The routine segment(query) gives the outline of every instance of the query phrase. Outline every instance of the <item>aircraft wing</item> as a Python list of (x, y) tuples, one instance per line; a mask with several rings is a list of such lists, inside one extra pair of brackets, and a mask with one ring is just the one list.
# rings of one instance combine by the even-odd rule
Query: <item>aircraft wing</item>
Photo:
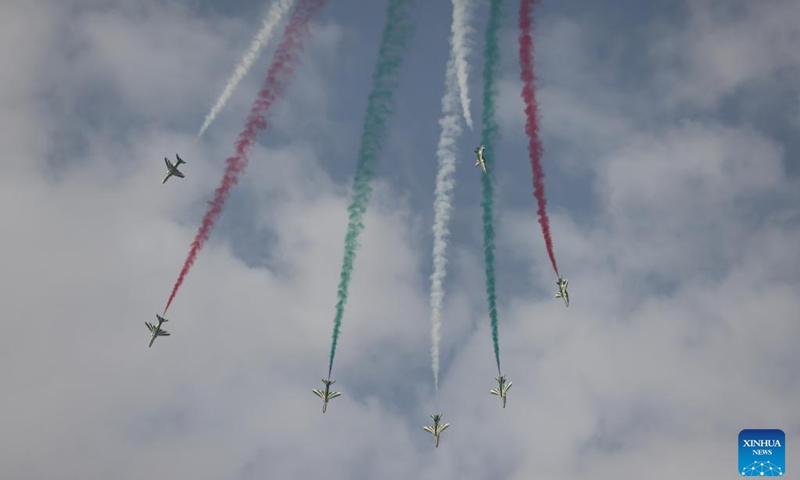
[(432, 434), (436, 434), (433, 428), (434, 427), (426, 426), (422, 428), (424, 429), (424, 430)]
[(500, 391), (498, 389), (494, 389), (489, 391), (491, 392), (489, 393), (496, 395), (500, 395)]
[(155, 329), (155, 326), (149, 323), (150, 322), (145, 322), (146, 325), (151, 332)]
[(442, 424), (439, 428), (439, 433), (440, 433), (445, 430), (445, 429), (449, 427), (449, 423), (444, 423), (446, 424)]
[(183, 174), (179, 171), (178, 170), (174, 170), (173, 173), (173, 175), (177, 177), (184, 178), (184, 174)]
[(170, 336), (170, 333), (167, 332), (163, 330), (162, 330), (156, 335), (159, 336)]
[(329, 400), (337, 397), (341, 395), (341, 392), (330, 392), (328, 397), (329, 399)]
[(321, 398), (325, 399), (324, 398), (324, 392), (323, 392), (320, 390), (316, 389), (312, 389), (313, 393), (314, 393)]
[(164, 158), (167, 168), (172, 170), (173, 166), (167, 157)]

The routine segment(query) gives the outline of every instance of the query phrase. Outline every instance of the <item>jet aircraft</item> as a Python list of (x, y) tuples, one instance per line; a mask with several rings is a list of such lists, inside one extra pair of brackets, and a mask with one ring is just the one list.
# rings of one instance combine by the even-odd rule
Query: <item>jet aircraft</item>
[(422, 428), (430, 433), (434, 435), (435, 441), (435, 448), (438, 448), (439, 441), (439, 437), (440, 433), (444, 431), (449, 425), (449, 423), (444, 423), (441, 425), (438, 424), (443, 414), (438, 414), (430, 415), (434, 422), (434, 426), (426, 426)]
[(483, 155), (484, 153), (485, 147), (486, 146), (482, 145), (475, 149), (475, 153), (477, 154), (477, 160), (475, 165), (476, 167), (480, 166), (482, 168), (484, 175), (486, 172), (486, 166), (485, 159)]
[(173, 175), (180, 178), (184, 178), (184, 174), (183, 174), (178, 170), (178, 166), (183, 163), (183, 164), (187, 163), (176, 154), (177, 161), (175, 165), (172, 164), (167, 157), (164, 158), (166, 165), (168, 169), (168, 172), (162, 181), (162, 185)]
[(501, 376), (495, 378), (498, 383), (498, 388), (490, 391), (491, 394), (499, 396), (502, 400), (502, 405), (504, 409), (506, 405), (506, 396), (507, 392), (512, 386), (513, 382), (509, 382), (505, 384), (506, 379), (504, 375), (499, 375)]
[(557, 283), (559, 290), (555, 295), (555, 298), (563, 298), (564, 302), (567, 308), (569, 305), (569, 296), (567, 290), (569, 280), (560, 278), (555, 282)]
[(145, 322), (151, 333), (150, 341), (148, 347), (149, 348), (151, 347), (156, 337), (161, 336), (170, 336), (170, 334), (164, 330), (160, 329), (163, 322), (167, 322), (168, 320), (157, 314), (156, 314), (158, 321), (157, 325), (150, 324), (149, 322)]
[(323, 400), (322, 412), (325, 413), (326, 411), (328, 401), (341, 395), (341, 392), (330, 391), (330, 386), (335, 383), (335, 379), (334, 381), (322, 379), (322, 381), (325, 385), (325, 389), (324, 392), (318, 389), (312, 389), (313, 392)]

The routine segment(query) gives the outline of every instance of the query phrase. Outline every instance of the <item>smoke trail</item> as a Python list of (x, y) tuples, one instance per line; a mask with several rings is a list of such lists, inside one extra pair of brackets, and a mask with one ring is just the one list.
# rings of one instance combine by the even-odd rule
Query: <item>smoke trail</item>
[(308, 33), (310, 19), (324, 4), (324, 0), (300, 0), (288, 23), (281, 42), (277, 49), (262, 89), (253, 104), (244, 129), (240, 134), (235, 145), (235, 155), (226, 159), (227, 165), (220, 186), (216, 189), (214, 197), (209, 203), (209, 208), (203, 218), (202, 223), (193, 242), (188, 256), (170, 295), (164, 310), (165, 314), (183, 282), (186, 275), (193, 265), (199, 252), (208, 238), (211, 230), (220, 215), (231, 188), (238, 182), (238, 178), (247, 165), (249, 149), (256, 139), (257, 133), (267, 127), (265, 116), (277, 98), (282, 94), (291, 78), (297, 57), (303, 48), (303, 41)]
[(453, 20), (451, 30), (452, 34), (451, 41), (452, 47), (455, 54), (455, 63), (457, 71), (458, 85), (460, 92), (460, 97), (464, 118), (470, 130), (474, 129), (470, 110), (470, 101), (468, 87), (468, 72), (469, 66), (467, 60), (470, 50), (467, 40), (467, 36), (473, 30), (469, 27), (471, 0), (452, 0), (453, 4)]
[(430, 301), (431, 305), (432, 343), (431, 350), (435, 389), (438, 393), (439, 351), (442, 309), (444, 295), (443, 282), (446, 275), (448, 225), (452, 209), (453, 190), (455, 185), (454, 174), (456, 169), (455, 152), (455, 144), (462, 131), (456, 110), (458, 106), (456, 56), (455, 45), (446, 69), (445, 93), (442, 99), (442, 116), (439, 123), (442, 128), (437, 148), (438, 166), (435, 191), (434, 210), (433, 272), (431, 276), (431, 286)]
[(529, 138), (528, 151), (533, 172), (534, 195), (538, 205), (538, 215), (550, 261), (557, 275), (560, 276), (555, 258), (548, 217), (546, 211), (546, 203), (543, 180), (544, 174), (541, 162), (543, 147), (538, 135), (537, 102), (536, 98), (535, 79), (533, 68), (533, 42), (531, 34), (532, 27), (531, 14), (536, 0), (520, 0), (519, 23), (520, 32), (519, 39), (519, 57), (521, 68), (521, 78), (524, 83), (521, 95), (525, 102), (526, 124), (525, 130)]
[(495, 102), (497, 93), (495, 84), (499, 59), (498, 33), (500, 26), (500, 16), (502, 4), (502, 0), (492, 0), (490, 7), (490, 13), (485, 38), (483, 81), (484, 85), (483, 94), (483, 125), (482, 140), (485, 147), (484, 155), (486, 161), (487, 173), (482, 175), (483, 198), (482, 202), (483, 212), (482, 218), (483, 222), (486, 286), (494, 350), (497, 367), (500, 373), (500, 357), (497, 308), (496, 301), (495, 258), (495, 238), (493, 212), (493, 188), (495, 149), (496, 142), (499, 138), (499, 127), (495, 118), (496, 107)]
[(206, 117), (197, 136), (200, 138), (222, 109), (238, 84), (247, 73), (257, 58), (272, 36), (274, 30), (292, 6), (294, 0), (277, 0), (272, 5), (265, 19), (261, 28), (254, 39), (249, 49), (245, 54), (235, 69), (228, 81), (222, 93)]
[(358, 243), (358, 236), (364, 227), (363, 218), (371, 191), (370, 181), (372, 177), (374, 165), (381, 153), (386, 130), (387, 119), (394, 111), (394, 95), (398, 81), (398, 73), (402, 63), (412, 28), (407, 17), (407, 8), (416, 2), (412, 0), (389, 0), (387, 11), (387, 22), (383, 32), (377, 61), (373, 75), (373, 85), (368, 101), (353, 187), (354, 196), (348, 208), (349, 219), (345, 242), (344, 256), (338, 289), (338, 295), (330, 355), (328, 376), (330, 377), (337, 346), (341, 322), (348, 297), (348, 291)]

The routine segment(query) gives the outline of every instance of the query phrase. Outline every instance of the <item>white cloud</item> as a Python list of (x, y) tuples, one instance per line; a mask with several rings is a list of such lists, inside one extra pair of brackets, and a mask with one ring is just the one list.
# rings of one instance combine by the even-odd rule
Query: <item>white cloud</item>
[[(696, 108), (715, 108), (723, 98), (750, 84), (762, 82), (783, 71), (793, 71), (795, 82), (800, 79), (800, 54), (798, 36), (800, 29), (795, 21), (800, 13), (800, 4), (792, 0), (761, 2), (706, 0), (688, 0), (688, 26), (661, 29), (654, 36), (651, 53), (655, 67), (659, 73), (657, 83), (661, 90), (666, 106), (690, 105)], [(666, 69), (660, 65), (670, 65)]]
[(223, 78), (223, 73), (215, 70), (217, 60), (230, 58), (231, 46), (219, 41), (225, 35), (246, 36), (249, 31), (244, 22), (214, 18), (213, 23), (194, 18), (190, 11), (182, 7), (165, 7), (151, 2), (131, 8), (116, 8), (88, 11), (75, 15), (66, 31), (66, 41), (74, 47), (75, 55), (64, 68), (75, 76), (73, 87), (86, 94), (114, 89), (113, 93), (122, 103), (109, 108), (124, 110), (153, 119), (174, 118), (172, 113), (192, 107), (199, 96), (207, 94), (210, 103), (219, 82), (211, 82), (210, 71)]
[[(85, 5), (66, 14), (52, 6), (17, 3), (0, 6), (0, 19), (25, 19), (31, 40), (20, 45), (17, 27), (0, 28), (9, 68), (1, 69), (0, 137), (6, 153), (0, 178), (0, 218), (4, 219), (0, 265), (4, 320), (0, 346), (1, 478), (139, 478), (146, 474), (200, 479), (323, 476), (334, 478), (640, 478), (669, 478), (682, 471), (722, 480), (734, 471), (737, 431), (754, 427), (782, 427), (790, 438), (800, 432), (797, 385), (800, 234), (796, 181), (786, 177), (784, 145), (744, 121), (734, 126), (719, 117), (688, 122), (640, 117), (586, 97), (583, 85), (550, 85), (540, 90), (544, 134), (594, 154), (576, 157), (577, 165), (593, 173), (593, 184), (573, 194), (596, 204), (598, 215), (586, 223), (558, 204), (549, 204), (557, 257), (570, 283), (571, 307), (553, 298), (555, 287), (531, 201), (503, 207), (498, 229), (498, 256), (524, 266), (519, 279), (501, 268), (498, 275), (527, 289), (522, 297), (499, 291), (502, 369), (514, 383), (505, 411), (489, 393), (495, 375), (484, 293), (482, 251), (454, 238), (443, 326), (441, 391), (434, 400), (429, 356), (427, 227), (395, 178), (378, 179), (363, 234), (333, 373), (342, 395), (323, 416), (312, 392), (327, 366), (350, 185), (335, 183), (325, 170), (332, 152), (314, 150), (311, 135), (335, 136), (336, 129), (360, 128), (363, 111), (343, 116), (325, 106), (338, 87), (326, 79), (337, 55), (348, 56), (336, 43), (348, 27), (320, 21), (326, 33), (317, 35), (273, 124), (287, 139), (257, 147), (231, 201), (253, 198), (257, 221), (244, 225), (230, 209), (222, 214), (239, 228), (271, 231), (276, 240), (263, 248), (272, 268), (250, 267), (234, 255), (225, 231), (214, 231), (168, 314), (170, 335), (147, 349), (147, 322), (162, 308), (196, 231), (199, 219), (246, 113), (234, 98), (203, 145), (194, 142), (195, 127), (241, 49), (231, 49), (226, 35), (240, 23), (196, 20), (192, 11), (150, 3), (137, 10)], [(95, 86), (136, 116), (88, 130), (85, 100)], [(744, 12), (764, 21), (747, 27), (754, 37), (788, 38), (794, 26), (774, 20), (790, 8), (783, 3), (774, 13), (760, 5)], [(764, 75), (726, 69), (723, 61), (709, 95), (719, 97), (744, 81), (759, 82)], [(76, 25), (83, 45), (75, 60), (52, 63), (67, 24)], [(186, 151), (186, 178), (160, 186), (164, 156)], [(437, 451), (422, 427), (436, 409), (451, 423)], [(85, 142), (81, 153), (65, 148), (52, 136), (64, 118), (73, 120), (71, 133)], [(500, 105), (504, 132), (518, 128), (520, 106), (510, 100)], [(179, 132), (154, 119), (159, 108), (188, 125)], [(173, 56), (186, 62), (186, 72), (161, 72)], [(53, 176), (44, 167), (56, 152), (66, 160)], [(527, 164), (523, 141), (503, 147)], [(672, 99), (652, 97), (652, 112), (662, 112)], [(243, 103), (259, 81), (256, 74), (239, 93)], [(529, 188), (529, 178), (504, 182), (505, 188)], [(683, 64), (692, 64), (692, 50), (673, 50)], [(600, 85), (594, 96), (608, 99), (620, 94)], [(292, 107), (322, 116), (308, 123)], [(675, 35), (681, 38), (697, 29), (696, 19)], [(800, 459), (789, 443), (789, 470)], [(509, 80), (500, 96), (519, 93)], [(143, 69), (134, 73), (125, 61), (134, 58)], [(373, 66), (362, 65), (358, 73), (368, 77)], [(46, 94), (61, 77), (57, 96)], [(582, 61), (590, 71), (594, 61), (587, 53)], [(565, 26), (560, 38), (579, 33)], [(102, 69), (91, 85), (80, 83)], [(245, 42), (252, 28), (237, 32)]]

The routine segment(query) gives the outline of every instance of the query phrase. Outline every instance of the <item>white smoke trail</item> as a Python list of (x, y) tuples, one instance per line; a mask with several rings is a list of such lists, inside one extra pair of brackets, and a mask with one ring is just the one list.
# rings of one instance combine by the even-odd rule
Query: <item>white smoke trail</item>
[(446, 253), (449, 230), (448, 226), (452, 209), (453, 190), (455, 185), (454, 175), (456, 167), (455, 143), (462, 131), (459, 121), (458, 109), (456, 56), (454, 48), (446, 69), (445, 93), (442, 99), (442, 116), (439, 122), (442, 129), (437, 147), (438, 167), (435, 190), (434, 210), (433, 272), (431, 276), (431, 287), (430, 300), (431, 304), (432, 342), (431, 350), (435, 389), (438, 393), (439, 357), (439, 350), (442, 310), (444, 294), (443, 283), (446, 273), (447, 258)]
[(261, 28), (254, 39), (249, 49), (245, 54), (229, 79), (221, 95), (206, 117), (197, 136), (200, 138), (222, 109), (238, 84), (247, 73), (263, 49), (267, 44), (272, 36), (275, 29), (283, 18), (288, 12), (295, 0), (276, 0), (272, 5), (265, 19)]
[(470, 111), (470, 102), (468, 85), (468, 73), (469, 65), (467, 61), (467, 57), (470, 52), (468, 36), (474, 30), (469, 26), (471, 4), (471, 0), (452, 0), (453, 6), (453, 20), (451, 30), (452, 34), (451, 41), (452, 49), (455, 55), (455, 63), (457, 71), (458, 85), (460, 92), (460, 97), (464, 118), (470, 130), (474, 129)]

